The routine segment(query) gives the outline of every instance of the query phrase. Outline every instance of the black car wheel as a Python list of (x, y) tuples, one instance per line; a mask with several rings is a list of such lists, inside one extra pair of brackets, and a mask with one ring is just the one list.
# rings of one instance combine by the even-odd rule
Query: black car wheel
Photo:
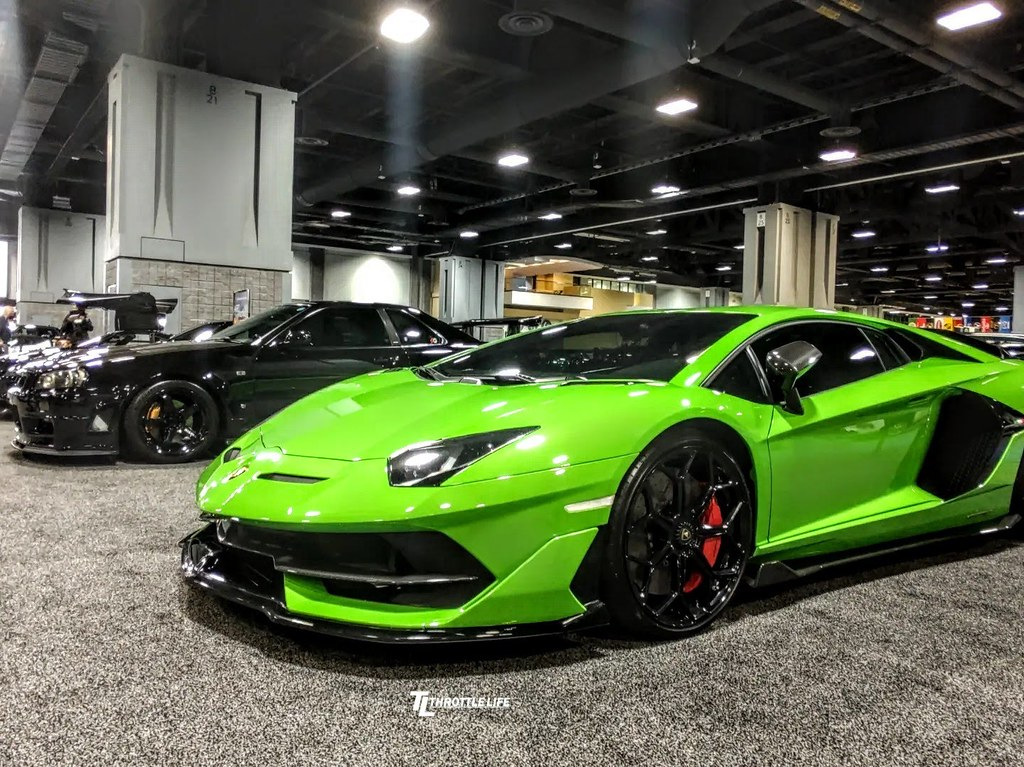
[(748, 478), (740, 463), (716, 435), (683, 425), (665, 433), (645, 449), (624, 478), (612, 509), (602, 582), (604, 600), (615, 623), (632, 632), (654, 638), (680, 637), (703, 629), (723, 611), (737, 589), (752, 549), (754, 516)]
[(202, 457), (214, 444), (219, 434), (219, 414), (216, 404), (210, 394), (195, 384), (183, 381), (165, 381), (151, 385), (136, 396), (126, 408), (123, 423), (124, 444), (131, 457), (149, 462), (164, 463), (184, 462)]

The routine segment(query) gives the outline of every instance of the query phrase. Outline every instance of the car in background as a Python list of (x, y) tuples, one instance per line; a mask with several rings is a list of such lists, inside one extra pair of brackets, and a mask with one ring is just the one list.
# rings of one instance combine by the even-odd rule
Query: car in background
[(1008, 356), (1012, 358), (1018, 358), (1024, 355), (1024, 334), (981, 332), (972, 334), (971, 337), (993, 345), (999, 348)]
[(16, 327), (8, 344), (9, 353), (15, 351), (26, 351), (30, 349), (49, 346), (60, 334), (59, 328), (45, 325), (25, 324)]
[(744, 577), (756, 587), (816, 573), (825, 567), (940, 539), (1001, 531), (1019, 525), (1024, 508), (1024, 368), (986, 347), (877, 319), (840, 312), (753, 305), (726, 309), (608, 314), (519, 334), (421, 368), (378, 372), (330, 386), (267, 420), (231, 444), (200, 476), (195, 497), (207, 525), (183, 540), (182, 571), (187, 581), (253, 609), (281, 624), (377, 642), (459, 641), (567, 631), (607, 621), (642, 637), (682, 637), (704, 629), (727, 607)]
[(529, 317), (509, 317), (486, 319), (467, 320), (452, 323), (454, 327), (469, 333), (483, 342), (487, 342), (519, 334), (524, 331), (546, 326), (552, 324), (542, 316), (531, 316)]
[(474, 338), (415, 309), (395, 305), (330, 302), (299, 302), (281, 305), (214, 333), (207, 341), (96, 348), (61, 357), (33, 361), (18, 366), (8, 397), (16, 412), (15, 447), (28, 452), (56, 455), (126, 455), (145, 462), (172, 463), (197, 459), (294, 401), (333, 383), (371, 370), (421, 365), (479, 344)]

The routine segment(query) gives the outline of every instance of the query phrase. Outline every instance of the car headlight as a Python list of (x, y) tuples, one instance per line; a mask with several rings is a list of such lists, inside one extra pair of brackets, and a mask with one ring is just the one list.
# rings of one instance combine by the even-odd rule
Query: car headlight
[(402, 449), (389, 457), (387, 467), (389, 482), (392, 486), (437, 486), (478, 460), (534, 431), (540, 427), (528, 427), (497, 431), (412, 445)]
[(45, 390), (58, 389), (66, 389), (78, 387), (84, 385), (88, 379), (88, 374), (84, 368), (75, 368), (71, 369), (52, 371), (41, 374), (36, 383), (36, 388)]

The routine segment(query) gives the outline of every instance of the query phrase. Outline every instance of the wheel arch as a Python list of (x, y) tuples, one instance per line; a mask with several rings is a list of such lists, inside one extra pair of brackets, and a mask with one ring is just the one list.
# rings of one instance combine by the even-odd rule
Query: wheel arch
[(721, 421), (711, 418), (699, 417), (682, 421), (672, 428), (689, 427), (696, 428), (722, 441), (739, 463), (749, 477), (751, 491), (750, 495), (754, 503), (753, 511), (755, 526), (757, 521), (760, 502), (758, 490), (757, 471), (752, 451), (748, 443), (735, 428)]

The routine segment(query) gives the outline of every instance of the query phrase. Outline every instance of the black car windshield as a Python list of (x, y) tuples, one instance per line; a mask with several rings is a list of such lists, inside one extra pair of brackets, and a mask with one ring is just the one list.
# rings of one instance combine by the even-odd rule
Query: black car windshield
[(516, 336), (502, 342), (450, 358), (432, 366), (432, 372), (446, 377), (528, 381), (534, 379), (581, 378), (670, 380), (701, 352), (729, 332), (753, 318), (746, 314), (698, 312), (665, 314), (639, 312), (631, 314), (602, 316), (559, 325), (543, 330)]
[(212, 335), (210, 340), (223, 340), (246, 343), (259, 339), (272, 332), (288, 320), (313, 308), (307, 304), (288, 304), (273, 308), (241, 321)]

